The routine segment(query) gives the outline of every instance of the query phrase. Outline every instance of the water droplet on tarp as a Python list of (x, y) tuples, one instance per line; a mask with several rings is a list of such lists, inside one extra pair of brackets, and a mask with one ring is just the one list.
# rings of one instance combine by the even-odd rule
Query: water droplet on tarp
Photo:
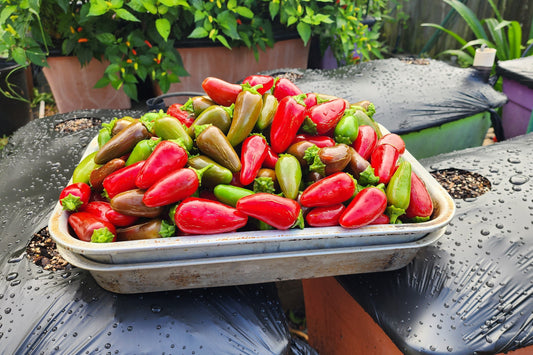
[(9, 273), (6, 277), (6, 281), (10, 281), (14, 280), (18, 277), (18, 273), (16, 272), (13, 272)]
[(515, 164), (520, 164), (521, 162), (521, 160), (519, 158), (515, 157), (510, 157), (506, 160), (510, 163)]
[(162, 308), (161, 306), (157, 305), (153, 305), (151, 306), (151, 310), (153, 313), (157, 313), (161, 312)]

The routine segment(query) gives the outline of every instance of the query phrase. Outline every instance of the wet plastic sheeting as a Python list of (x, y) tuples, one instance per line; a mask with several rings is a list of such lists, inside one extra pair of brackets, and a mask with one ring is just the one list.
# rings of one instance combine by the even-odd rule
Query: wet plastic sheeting
[(54, 125), (69, 118), (84, 117), (96, 117), (108, 122), (113, 116), (137, 115), (130, 111), (87, 111), (35, 120), (17, 132), (3, 151), (0, 163), (0, 269), (0, 353), (13, 354), (215, 354), (315, 354), (314, 350), (291, 339), (274, 283), (268, 284), (130, 295), (112, 294), (99, 287), (87, 271), (75, 268), (70, 271), (54, 272), (46, 271), (30, 262), (23, 254), (33, 234), (45, 226), (60, 191), (66, 184), (87, 143), (99, 131), (96, 127), (73, 133), (62, 133), (54, 130)]
[[(496, 91), (489, 85), (483, 82), (482, 78), (476, 70), (453, 67), (443, 62), (432, 60), (418, 60), (404, 61), (397, 59), (369, 61), (355, 66), (347, 66), (332, 70), (317, 70), (293, 71), (304, 75), (294, 82), (305, 92), (316, 92), (333, 95), (344, 98), (353, 103), (365, 99), (375, 102), (377, 111), (374, 117), (390, 131), (399, 134), (409, 133), (453, 121), (502, 106), (507, 100), (506, 96)], [(269, 73), (283, 72), (283, 69)]]
[(506, 78), (511, 79), (533, 90), (533, 55), (528, 57), (520, 58), (512, 60), (504, 61), (499, 62), (496, 68), (496, 73)]
[(491, 181), (492, 190), (475, 199), (456, 200), (457, 214), (447, 228), (446, 234), (436, 244), (421, 250), (412, 262), (405, 268), (394, 272), (338, 277), (341, 283), (386, 332), (401, 350), (408, 354), (422, 353), (435, 354), (486, 354), (501, 353), (533, 345), (533, 210), (533, 153), (533, 134), (490, 146), (471, 149), (439, 156), (422, 162), (431, 171), (450, 168), (462, 169), (481, 174)]

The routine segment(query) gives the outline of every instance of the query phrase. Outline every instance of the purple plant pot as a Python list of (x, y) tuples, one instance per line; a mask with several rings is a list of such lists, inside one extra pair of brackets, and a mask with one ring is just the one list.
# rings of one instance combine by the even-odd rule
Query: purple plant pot
[(503, 107), (502, 118), (502, 122), (504, 133), (506, 139), (525, 134), (527, 129), (533, 108), (533, 89), (527, 87), (514, 80), (505, 78), (503, 80), (503, 92), (508, 96), (509, 100)]

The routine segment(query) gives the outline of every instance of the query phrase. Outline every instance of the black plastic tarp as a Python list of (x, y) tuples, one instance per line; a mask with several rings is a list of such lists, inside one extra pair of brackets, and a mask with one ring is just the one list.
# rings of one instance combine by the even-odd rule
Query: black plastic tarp
[(279, 70), (267, 72), (271, 74), (290, 72), (301, 76), (294, 81), (304, 92), (317, 92), (341, 97), (353, 103), (362, 100), (371, 100), (376, 106), (375, 119), (390, 131), (399, 134), (409, 133), (436, 126), (500, 107), (507, 101), (507, 97), (501, 93), (494, 90), (492, 86), (484, 82), (482, 74), (473, 69), (458, 68), (439, 61), (427, 59), (386, 59), (366, 62), (353, 66), (346, 66), (331, 70)]
[(490, 191), (478, 197), (462, 200), (456, 199), (457, 213), (447, 228), (445, 235), (434, 245), (422, 249), (408, 266), (400, 270), (391, 272), (337, 277), (341, 284), (374, 319), (402, 351), (408, 354), (489, 354), (502, 353), (533, 345), (533, 210), (533, 134), (493, 145), (438, 156), (421, 162), (430, 171), (453, 168), (478, 173), (487, 178), (492, 186)]
[(533, 56), (528, 57), (520, 58), (511, 60), (503, 61), (498, 62), (496, 69), (497, 74), (501, 75), (505, 78), (511, 79), (533, 90)]
[(35, 120), (16, 132), (8, 145), (1, 151), (0, 170), (0, 353), (5, 354), (315, 354), (314, 350), (305, 343), (291, 339), (286, 318), (281, 307), (276, 287), (274, 283), (218, 288), (162, 292), (133, 295), (121, 295), (108, 292), (99, 287), (87, 271), (75, 268), (69, 271), (46, 271), (25, 258), (25, 249), (34, 233), (45, 227), (60, 191), (67, 183), (86, 145), (98, 131), (98, 126), (73, 133), (57, 131), (55, 125), (69, 119), (85, 117), (108, 121), (114, 116), (137, 115), (130, 111), (82, 111)]

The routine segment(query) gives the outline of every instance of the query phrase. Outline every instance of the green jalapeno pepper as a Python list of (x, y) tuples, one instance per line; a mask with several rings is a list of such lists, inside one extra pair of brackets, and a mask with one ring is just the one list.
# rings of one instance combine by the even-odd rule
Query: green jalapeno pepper
[(226, 184), (220, 184), (215, 187), (213, 191), (216, 198), (221, 202), (230, 206), (235, 207), (239, 199), (249, 195), (254, 194), (254, 192), (248, 189), (232, 185)]
[(140, 161), (145, 160), (150, 156), (156, 146), (162, 140), (159, 138), (157, 139), (146, 139), (141, 141), (136, 144), (128, 158), (125, 165), (128, 166)]
[(358, 130), (359, 126), (358, 121), (352, 112), (348, 112), (342, 117), (335, 127), (334, 132), (334, 138), (337, 143), (342, 143), (350, 145), (355, 141), (358, 135)]
[(255, 126), (261, 112), (262, 104), (262, 96), (252, 89), (244, 88), (243, 91), (238, 94), (235, 105), (232, 122), (229, 130), (227, 134), (227, 138), (232, 146), (235, 146), (242, 142), (251, 132)]
[(357, 118), (359, 126), (367, 125), (372, 127), (375, 131), (379, 140), (383, 135), (378, 124), (363, 111), (359, 109), (357, 109), (357, 106), (353, 106), (350, 108), (355, 110), (354, 115)]
[(233, 178), (233, 174), (230, 170), (219, 164), (210, 158), (204, 155), (200, 155), (189, 158), (188, 163), (189, 167), (197, 169), (201, 169), (211, 164), (211, 168), (204, 172), (202, 178), (202, 186), (210, 188), (214, 187), (220, 184), (229, 184)]
[(186, 127), (177, 119), (173, 117), (169, 116), (161, 116), (156, 119), (153, 125), (153, 129), (156, 135), (161, 138), (165, 140), (181, 140), (185, 149), (190, 152), (193, 147), (193, 141), (191, 137), (187, 132)]
[(241, 170), (242, 165), (238, 155), (226, 136), (224, 134), (218, 127), (211, 125), (203, 125), (199, 126), (196, 126), (195, 130), (196, 136), (196, 143), (198, 148), (201, 152), (214, 160), (226, 168), (233, 172), (237, 172)]
[(207, 108), (200, 114), (197, 117), (192, 124), (188, 129), (188, 133), (192, 138), (194, 135), (194, 127), (197, 126), (207, 124), (212, 124), (218, 127), (225, 134), (227, 133), (230, 127), (232, 121), (232, 117), (233, 107), (226, 107), (218, 105), (214, 105)]
[(82, 182), (88, 184), (90, 183), (90, 176), (92, 171), (102, 166), (101, 164), (97, 164), (93, 161), (95, 157), (98, 152), (96, 151), (86, 156), (77, 166), (74, 170), (72, 178), (73, 183), (77, 183)]
[(275, 171), (277, 179), (279, 186), (285, 197), (295, 200), (298, 196), (300, 186), (302, 179), (302, 172), (300, 164), (297, 158), (289, 154), (281, 154), (275, 166)]
[(271, 124), (278, 107), (278, 101), (273, 94), (265, 93), (262, 98), (262, 107), (260, 115), (256, 123), (256, 128), (262, 131)]
[(100, 149), (95, 156), (94, 160), (96, 164), (104, 164), (112, 159), (121, 157), (121, 156), (130, 152), (138, 142), (149, 137), (150, 135), (148, 131), (140, 121), (136, 121), (120, 131), (115, 135), (105, 144)]
[(396, 224), (398, 217), (404, 214), (409, 205), (411, 189), (411, 164), (404, 159), (399, 165), (390, 180), (387, 186), (386, 191), (388, 205), (386, 213), (390, 218), (390, 224)]

